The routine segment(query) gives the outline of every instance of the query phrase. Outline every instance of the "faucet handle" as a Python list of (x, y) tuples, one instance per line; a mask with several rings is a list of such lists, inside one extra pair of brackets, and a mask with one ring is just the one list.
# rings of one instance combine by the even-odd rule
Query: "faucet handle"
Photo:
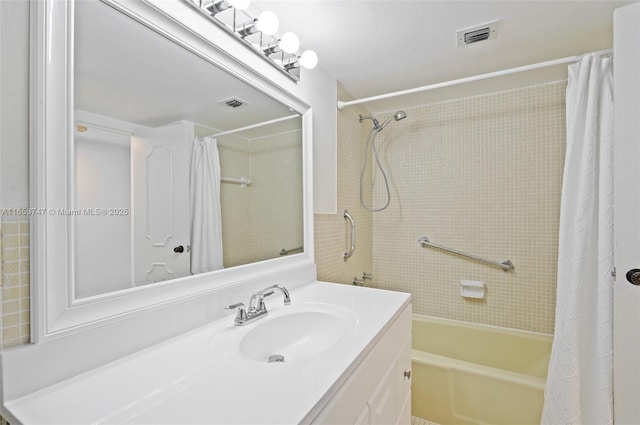
[(235, 324), (244, 323), (247, 319), (247, 313), (245, 309), (245, 305), (241, 302), (237, 302), (239, 303), (232, 304), (225, 307), (225, 311), (226, 310), (238, 309), (236, 317), (234, 321)]
[(223, 309), (227, 310), (231, 310), (236, 308), (240, 308), (242, 309), (244, 308), (244, 304), (241, 302), (239, 302), (234, 304), (228, 305)]
[(256, 307), (258, 311), (265, 310), (266, 310), (266, 307), (264, 303), (264, 298), (266, 297), (274, 294), (274, 291), (272, 290), (267, 292), (266, 292), (259, 295), (257, 305), (257, 307)]

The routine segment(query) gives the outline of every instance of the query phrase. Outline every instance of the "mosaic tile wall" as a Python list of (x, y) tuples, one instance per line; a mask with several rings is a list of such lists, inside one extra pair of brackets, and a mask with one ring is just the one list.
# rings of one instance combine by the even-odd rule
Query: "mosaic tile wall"
[(254, 261), (277, 257), (282, 249), (291, 250), (303, 247), (304, 222), (302, 205), (303, 201), (302, 168), (302, 130), (295, 130), (251, 140), (251, 165), (252, 178), (251, 193), (251, 247)]
[[(223, 226), (223, 261), (225, 268), (278, 257), (281, 249), (293, 249), (303, 246), (303, 212), (301, 208), (286, 209), (286, 206), (298, 206), (302, 204), (302, 130), (295, 130), (249, 139), (233, 135), (221, 136), (218, 141), (222, 177), (233, 178), (247, 177), (251, 179), (251, 184), (247, 187), (234, 183), (221, 183), (222, 222)], [(196, 136), (204, 136), (212, 132), (208, 129), (196, 125)]]
[[(425, 105), (406, 110), (408, 118), (387, 127), (380, 135), (379, 152), (388, 171), (392, 193), (391, 205), (387, 210), (373, 215), (373, 260), (374, 286), (411, 292), (413, 296), (413, 309), (416, 313), (545, 333), (553, 333), (560, 196), (565, 146), (565, 82), (554, 83)], [(509, 259), (515, 264), (515, 271), (508, 272), (432, 248), (423, 248), (417, 243), (420, 236), (428, 236), (432, 242), (497, 261)], [(461, 296), (460, 283), (462, 279), (485, 282), (486, 292), (484, 299), (468, 299)], [(381, 202), (386, 195), (379, 177), (375, 183), (374, 198)], [(340, 143), (345, 143), (344, 133), (340, 133)]]
[(0, 348), (6, 348), (20, 344), (28, 343), (30, 339), (30, 280), (29, 220), (18, 216), (3, 216), (0, 225), (0, 233), (2, 264), (1, 318), (2, 324), (2, 333), (0, 341)]

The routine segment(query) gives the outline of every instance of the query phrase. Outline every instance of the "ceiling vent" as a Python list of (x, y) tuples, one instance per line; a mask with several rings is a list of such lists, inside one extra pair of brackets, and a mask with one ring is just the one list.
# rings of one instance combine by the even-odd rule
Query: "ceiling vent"
[(237, 108), (239, 107), (247, 104), (246, 102), (238, 98), (234, 97), (226, 99), (218, 103), (224, 104), (232, 108)]
[(498, 21), (493, 22), (457, 31), (458, 47), (462, 47), (479, 42), (496, 38), (497, 36)]

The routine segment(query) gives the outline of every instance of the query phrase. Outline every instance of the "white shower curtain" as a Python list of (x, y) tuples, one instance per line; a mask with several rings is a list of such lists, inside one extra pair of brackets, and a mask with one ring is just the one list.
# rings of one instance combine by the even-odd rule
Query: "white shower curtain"
[(613, 423), (613, 357), (613, 193), (613, 90), (612, 59), (592, 54), (583, 57), (580, 62), (570, 65), (566, 101), (567, 145), (561, 201), (555, 330), (546, 386), (542, 423), (551, 425), (570, 424), (591, 424), (604, 425)]
[(191, 220), (191, 273), (196, 274), (216, 270), (223, 268), (222, 232), (220, 192), (220, 167), (219, 156), (216, 139), (209, 137), (195, 137), (192, 148), (190, 184)]

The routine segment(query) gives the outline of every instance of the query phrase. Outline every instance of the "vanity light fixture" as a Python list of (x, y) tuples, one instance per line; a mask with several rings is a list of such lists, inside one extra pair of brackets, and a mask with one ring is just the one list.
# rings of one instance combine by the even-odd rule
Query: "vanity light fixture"
[(315, 51), (311, 50), (305, 50), (299, 58), (298, 61), (304, 67), (308, 69), (314, 69), (318, 62), (318, 56)]
[(300, 41), (298, 37), (295, 33), (291, 32), (287, 32), (283, 34), (278, 43), (278, 45), (284, 52), (292, 54), (298, 50), (300, 46)]
[(259, 17), (252, 20), (241, 25), (236, 28), (236, 32), (241, 38), (245, 38), (250, 35), (260, 32), (265, 35), (273, 35), (279, 30), (279, 20), (276, 14), (268, 10), (260, 13)]
[[(300, 81), (300, 68), (312, 69), (318, 64), (318, 56), (313, 50), (305, 50), (301, 55), (297, 54), (300, 44), (298, 36), (292, 32), (286, 32), (278, 38), (279, 20), (276, 14), (267, 10), (257, 13), (255, 6), (251, 9), (255, 15), (250, 14), (248, 10), (251, 0), (183, 0), (220, 27), (231, 33), (244, 43), (260, 56), (293, 80)], [(237, 22), (245, 22), (238, 25)]]
[(232, 8), (232, 7), (239, 10), (243, 10), (247, 8), (250, 4), (251, 0), (212, 0), (214, 1), (202, 2), (201, 7), (207, 10), (212, 16), (225, 10)]
[[(268, 56), (284, 52), (290, 54), (294, 54), (298, 49), (300, 44), (299, 39), (296, 34), (291, 32), (287, 32), (276, 42), (268, 44), (262, 47), (262, 51), (264, 55)], [(283, 62), (282, 58), (277, 58), (276, 61)], [(259, 47), (259, 44), (254, 46)]]
[(314, 69), (318, 62), (318, 57), (316, 53), (312, 50), (305, 50), (299, 57), (284, 64), (285, 69), (289, 70), (301, 67), (308, 69)]

